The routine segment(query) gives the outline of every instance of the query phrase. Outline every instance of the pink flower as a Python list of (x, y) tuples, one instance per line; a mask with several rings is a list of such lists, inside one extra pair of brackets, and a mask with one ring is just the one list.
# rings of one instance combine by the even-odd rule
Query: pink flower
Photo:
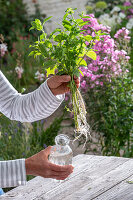
[(35, 79), (38, 79), (39, 81), (43, 81), (45, 77), (43, 73), (40, 73), (38, 70), (35, 74)]
[(91, 78), (92, 81), (96, 80), (96, 75), (93, 75), (92, 73)]
[(126, 56), (126, 59), (129, 60), (130, 58), (130, 56)]
[(22, 78), (22, 74), (24, 70), (23, 69), (22, 67), (17, 66), (15, 69), (16, 72), (18, 76), (18, 79), (21, 79)]
[(124, 38), (128, 40), (130, 40), (130, 37), (128, 36), (130, 32), (129, 33), (129, 29), (128, 31), (124, 26), (123, 28), (118, 30), (114, 36), (114, 38), (120, 39), (118, 38)]
[(103, 82), (100, 82), (100, 85), (103, 86)]
[(84, 90), (86, 86), (86, 81), (84, 79), (81, 83), (81, 86)]
[(132, 15), (133, 13), (133, 8), (130, 8), (129, 10), (131, 13)]
[(95, 41), (95, 45), (93, 47), (97, 55), (97, 59), (93, 60), (86, 56), (85, 61), (86, 59), (87, 65), (88, 63), (87, 68), (81, 68), (82, 72), (83, 72), (84, 76), (80, 76), (81, 78), (81, 87), (84, 91), (88, 89), (90, 86), (90, 88), (94, 88), (98, 85), (99, 86), (103, 86), (105, 82), (111, 82), (113, 77), (121, 76), (123, 72), (124, 73), (127, 73), (127, 69), (124, 67), (128, 65), (128, 61), (131, 57), (127, 56), (126, 48), (121, 50), (121, 43), (123, 44), (124, 43), (127, 48), (130, 39), (129, 35), (129, 31), (124, 27), (122, 29), (118, 30), (116, 34), (115, 35), (115, 39), (113, 39), (109, 33), (110, 33), (110, 28), (98, 23), (99, 22), (95, 19), (93, 14), (88, 16), (92, 18), (85, 18), (82, 20), (87, 21), (88, 19), (88, 24), (84, 26), (82, 30), (86, 30), (85, 35), (89, 34), (89, 35), (93, 36), (95, 35), (95, 31), (101, 30), (102, 33), (108, 33), (108, 35), (104, 35), (100, 36), (103, 40)]
[(122, 5), (126, 6), (130, 6), (133, 5), (129, 2), (126, 2)]
[(6, 51), (7, 51), (7, 45), (3, 43), (1, 44), (0, 45), (0, 49), (1, 57), (3, 57), (4, 56)]
[(133, 15), (128, 15), (127, 18), (130, 19), (133, 17)]
[(66, 94), (65, 99), (65, 101), (68, 101), (69, 98)]

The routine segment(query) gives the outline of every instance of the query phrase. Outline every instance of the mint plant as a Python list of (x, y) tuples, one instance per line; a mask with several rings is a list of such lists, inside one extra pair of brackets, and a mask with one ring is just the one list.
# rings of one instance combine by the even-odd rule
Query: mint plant
[[(74, 10), (77, 9), (68, 8), (65, 12), (65, 14), (63, 18), (61, 27), (57, 28), (48, 36), (44, 30), (44, 25), (51, 17), (46, 18), (42, 24), (39, 19), (35, 19), (35, 21), (31, 22), (31, 26), (30, 30), (35, 29), (41, 32), (39, 39), (31, 46), (33, 49), (29, 55), (34, 55), (35, 58), (39, 58), (41, 62), (43, 67), (47, 72), (47, 76), (50, 74), (55, 74), (55, 70), (58, 71), (57, 75), (67, 74), (71, 76), (71, 80), (69, 85), (71, 93), (72, 99), (73, 110), (72, 111), (74, 115), (75, 127), (75, 132), (77, 136), (76, 139), (82, 137), (80, 136), (85, 135), (87, 142), (87, 136), (90, 131), (90, 128), (86, 120), (86, 112), (85, 105), (79, 90), (76, 87), (74, 80), (74, 76), (79, 77), (80, 73), (83, 75), (82, 71), (78, 68), (81, 66), (85, 67), (88, 65), (84, 59), (86, 55), (96, 61), (96, 54), (93, 50), (93, 45), (95, 44), (95, 40), (100, 40), (100, 31), (98, 32), (94, 31), (94, 37), (90, 35), (85, 35), (82, 27), (88, 23), (88, 21), (82, 20), (89, 17), (82, 14), (79, 14), (79, 18), (77, 19), (74, 18)], [(87, 46), (86, 44), (87, 41)]]

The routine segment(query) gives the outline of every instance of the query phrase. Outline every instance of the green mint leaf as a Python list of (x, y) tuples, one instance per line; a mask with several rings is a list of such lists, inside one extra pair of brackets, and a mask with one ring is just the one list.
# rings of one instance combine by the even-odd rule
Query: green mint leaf
[(90, 18), (92, 17), (86, 16), (81, 16), (84, 18)]
[(51, 70), (50, 66), (47, 70), (46, 68), (47, 76), (47, 77), (51, 74), (55, 74), (55, 69), (57, 69), (57, 65), (55, 65)]
[(43, 25), (48, 21), (48, 20), (52, 18), (52, 16), (49, 17), (45, 19), (44, 18)]
[(83, 58), (79, 58), (76, 62), (78, 66), (84, 65), (82, 66), (87, 66), (87, 63), (86, 62)]
[(70, 14), (74, 14), (74, 10), (71, 8), (66, 8), (68, 9), (64, 12), (66, 12)]
[(79, 71), (83, 77), (84, 77), (84, 76), (83, 72), (79, 69)]
[(69, 14), (67, 13), (66, 13), (63, 18), (63, 20), (67, 20), (66, 19)]
[(29, 53), (29, 56), (33, 56), (35, 53), (36, 52), (32, 51)]
[(33, 27), (32, 26), (29, 30), (29, 31), (36, 28)]
[(88, 35), (87, 35), (83, 37), (85, 38), (85, 40), (89, 42), (92, 41), (92, 36)]
[(63, 27), (65, 25), (72, 26), (70, 22), (68, 20), (64, 20), (62, 21)]
[(96, 60), (97, 55), (96, 54), (94, 51), (88, 51), (86, 54), (87, 56), (94, 60)]
[(49, 57), (49, 54), (45, 45), (43, 44), (45, 43), (39, 43), (38, 45), (39, 49), (43, 56), (44, 55), (45, 57)]
[(35, 21), (32, 21), (31, 24), (32, 26), (30, 30), (32, 29), (36, 29), (40, 31), (44, 28), (43, 27), (41, 21), (39, 19), (35, 19)]
[(49, 39), (51, 39), (53, 37), (54, 33), (61, 32), (61, 29), (59, 28), (57, 28), (50, 34)]
[(73, 72), (73, 76), (74, 75), (77, 77), (81, 76), (80, 75), (79, 69), (77, 69)]

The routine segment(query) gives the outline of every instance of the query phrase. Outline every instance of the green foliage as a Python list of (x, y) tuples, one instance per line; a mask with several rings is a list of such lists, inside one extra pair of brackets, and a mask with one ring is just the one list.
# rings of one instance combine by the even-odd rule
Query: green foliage
[(30, 16), (28, 15), (27, 6), (28, 5), (24, 4), (22, 0), (9, 0), (3, 1), (5, 0), (0, 0), (0, 34), (4, 35), (5, 41), (8, 45), (8, 48), (10, 52), (14, 41), (15, 43), (18, 39), (18, 35), (23, 37), (28, 36), (29, 33), (30, 21), (35, 19), (37, 17), (41, 18), (40, 19), (45, 17), (45, 15), (42, 16), (40, 12), (38, 4), (35, 4), (35, 14)]
[[(132, 67), (133, 65), (133, 30), (132, 28), (131, 32), (130, 36), (131, 35), (130, 45), (131, 49), (130, 58), (130, 63)], [(131, 69), (131, 77), (133, 80), (133, 66)]]
[(109, 11), (108, 8), (109, 4), (105, 1), (107, 0), (103, 1), (100, 1), (99, 0), (95, 1), (88, 1), (86, 5), (86, 10), (88, 15), (89, 14), (93, 13), (94, 14), (96, 18), (100, 16), (102, 14)]
[[(130, 54), (130, 58), (129, 62), (131, 67), (130, 70), (127, 66), (123, 66), (123, 71), (127, 68), (130, 72), (127, 78), (123, 73), (123, 76), (119, 76), (119, 78), (112, 79), (111, 83), (105, 85), (101, 88), (97, 87), (94, 89), (90, 89), (87, 95), (87, 109), (90, 116), (90, 120), (91, 126), (93, 130), (101, 135), (101, 140), (102, 150), (104, 155), (113, 155), (118, 156), (133, 157), (133, 125), (132, 127), (133, 121), (133, 97), (132, 99), (133, 83), (132, 81), (133, 75), (133, 28), (130, 33), (131, 39), (129, 45), (126, 45), (120, 41), (120, 49), (123, 49)], [(108, 8), (104, 9), (104, 13), (108, 13), (112, 17), (111, 11), (115, 6), (119, 6), (121, 9), (120, 13), (123, 10), (126, 16), (124, 19), (121, 19), (121, 23), (115, 25), (111, 32), (111, 36), (113, 37), (117, 30), (127, 26), (128, 20), (128, 15), (132, 15), (129, 11), (130, 7), (126, 6), (122, 6), (124, 2), (117, 0), (114, 1), (110, 0), (105, 0)], [(88, 1), (87, 5), (93, 7), (93, 12), (97, 18), (101, 15), (103, 15), (103, 11), (96, 10), (96, 5), (100, 2), (97, 0), (95, 1)], [(133, 2), (129, 0), (129, 2)], [(88, 10), (88, 14), (90, 13)], [(119, 11), (117, 14), (119, 15)], [(102, 24), (105, 25), (107, 24)]]
[(88, 5), (87, 4), (86, 9), (87, 13), (92, 13), (93, 11), (93, 7)]
[[(58, 69), (59, 74), (68, 74), (72, 76), (76, 75), (80, 73), (79, 68), (81, 65), (85, 66), (87, 65), (83, 58), (86, 54), (93, 59), (96, 59), (96, 55), (94, 51), (92, 50), (93, 42), (94, 42), (96, 38), (94, 36), (94, 38), (87, 36), (87, 37), (82, 34), (81, 33), (81, 27), (89, 22), (83, 21), (83, 14), (81, 14), (79, 19), (74, 19), (74, 10), (70, 8), (66, 9), (66, 13), (63, 18), (62, 23), (62, 30), (61, 28), (57, 28), (48, 36), (43, 29), (44, 25), (51, 17), (45, 19), (43, 23), (38, 19), (35, 19), (35, 21), (31, 22), (32, 27), (29, 29), (37, 29), (37, 30), (42, 32), (40, 36), (40, 40), (36, 41), (34, 45), (32, 45), (33, 49), (30, 55), (34, 55), (34, 57), (39, 57), (42, 62), (43, 59), (43, 68), (50, 72), (50, 70), (53, 70), (53, 74), (55, 69)], [(84, 41), (89, 41), (90, 45), (86, 46)], [(96, 34), (98, 38), (99, 40), (99, 36), (100, 35)]]
[(90, 116), (91, 126), (94, 128), (92, 129), (96, 131), (101, 135), (104, 140), (101, 140), (103, 155), (108, 155), (121, 156), (120, 151), (123, 150), (123, 156), (130, 157), (131, 157), (133, 153), (132, 148), (133, 131), (132, 127), (133, 121), (133, 104), (132, 93), (133, 89), (132, 82), (130, 77), (117, 77), (119, 78), (112, 79), (112, 83), (106, 83), (106, 84), (102, 89), (100, 88), (95, 89), (97, 90), (91, 89), (90, 90), (87, 96), (87, 106)]
[(54, 120), (54, 121), (49, 128), (44, 131), (45, 122), (42, 120), (31, 124), (29, 123), (23, 123), (12, 121), (3, 116), (0, 116), (0, 156), (1, 160), (3, 160), (18, 159), (23, 157), (26, 158), (33, 155), (41, 150), (45, 147), (50, 145), (54, 145), (54, 139), (58, 132), (61, 126), (62, 119), (62, 115), (60, 118)]
[(44, 144), (54, 145), (55, 144), (55, 140), (54, 140), (58, 133), (61, 127), (61, 123), (63, 119), (63, 116), (62, 116), (59, 118), (54, 120), (52, 124), (51, 124), (49, 128), (45, 129), (47, 130), (45, 131), (44, 132), (41, 136), (40, 144), (41, 146), (45, 143), (43, 142), (46, 141), (48, 142)]
[[(30, 37), (23, 39), (17, 38), (17, 42), (14, 43), (14, 48), (12, 49), (13, 51), (12, 53), (8, 52), (8, 53), (5, 57), (1, 59), (0, 68), (4, 74), (14, 87), (20, 92), (22, 91), (22, 87), (26, 89), (26, 93), (31, 90), (35, 89), (40, 83), (34, 78), (35, 74), (36, 71), (38, 70), (42, 71), (43, 70), (38, 68), (40, 67), (38, 60), (35, 62), (34, 58), (28, 56), (29, 54), (29, 44), (33, 41), (31, 37)], [(19, 79), (15, 69), (17, 66), (22, 67), (24, 71), (23, 72), (21, 79)]]
[(28, 33), (28, 29), (27, 29), (29, 25), (27, 12), (26, 11), (26, 5), (21, 1), (23, 0), (17, 0), (13, 1), (7, 0), (6, 1), (0, 0), (0, 17), (1, 21), (0, 26), (0, 32), (5, 38), (5, 40), (9, 45), (11, 49), (11, 45), (13, 41), (16, 41), (16, 32), (18, 32), (18, 30), (21, 30), (21, 35), (25, 36), (26, 32)]

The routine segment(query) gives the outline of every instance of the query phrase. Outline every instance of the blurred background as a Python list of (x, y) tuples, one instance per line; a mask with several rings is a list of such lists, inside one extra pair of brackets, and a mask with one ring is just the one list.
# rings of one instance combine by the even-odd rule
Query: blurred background
[[(45, 25), (44, 30), (48, 35), (61, 24), (62, 18), (67, 8), (77, 8), (77, 14), (83, 11), (87, 15), (91, 17), (89, 26), (83, 27), (87, 30), (87, 34), (93, 35), (94, 30), (100, 30), (103, 34), (104, 40), (96, 41), (94, 48), (97, 54), (97, 61), (88, 60), (88, 67), (85, 69), (81, 68), (84, 75), (80, 77), (81, 83), (80, 89), (86, 104), (87, 114), (87, 120), (91, 127), (91, 136), (85, 148), (83, 148), (84, 138), (79, 141), (76, 141), (72, 148), (75, 155), (82, 153), (101, 155), (108, 155), (129, 157), (133, 157), (133, 99), (132, 95), (133, 87), (133, 37), (133, 2), (130, 0), (106, 0), (102, 1), (94, 0), (5, 0), (7, 1), (0, 0), (0, 69), (16, 89), (21, 93), (27, 93), (36, 89), (46, 78), (46, 74), (40, 62), (29, 55), (30, 51), (29, 45), (34, 43), (38, 37), (38, 33), (34, 30), (29, 31), (32, 21), (36, 19), (43, 21), (46, 17), (53, 16)], [(28, 157), (48, 146), (54, 144), (54, 139), (57, 134), (63, 133), (68, 135), (72, 140), (74, 137), (74, 127), (73, 116), (64, 109), (65, 105), (71, 108), (70, 94), (67, 94), (63, 103), (57, 111), (50, 117), (34, 123), (21, 123), (9, 120), (1, 114), (0, 117), (0, 160), (17, 159), (17, 158)], [(34, 178), (29, 175), (28, 179)], [(106, 31), (108, 35), (104, 34)]]

